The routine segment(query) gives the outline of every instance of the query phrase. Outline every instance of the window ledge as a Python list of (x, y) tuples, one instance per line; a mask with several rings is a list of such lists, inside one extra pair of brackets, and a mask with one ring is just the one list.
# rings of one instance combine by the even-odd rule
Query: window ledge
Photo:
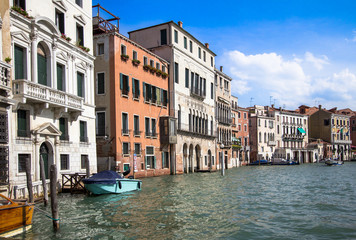
[(121, 97), (128, 98), (128, 95), (124, 94), (121, 93)]
[(141, 137), (141, 135), (134, 135), (134, 137)]
[(134, 101), (139, 101), (139, 98), (133, 98)]
[(123, 157), (130, 157), (130, 154), (122, 154)]

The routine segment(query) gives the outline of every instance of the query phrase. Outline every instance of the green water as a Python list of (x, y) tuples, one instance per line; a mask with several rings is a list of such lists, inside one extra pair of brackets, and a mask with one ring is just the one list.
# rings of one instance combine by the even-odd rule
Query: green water
[[(180, 239), (356, 239), (356, 163), (346, 163), (342, 166), (327, 167), (322, 164), (306, 164), (298, 166), (250, 166), (227, 170), (225, 178), (218, 173), (199, 173), (184, 175), (159, 177), (143, 179), (143, 191), (120, 195), (91, 196), (63, 194), (59, 195), (60, 217), (60, 232), (53, 233), (51, 220), (47, 218), (39, 211), (35, 211), (32, 230), (16, 239)], [(43, 210), (50, 211), (50, 207), (45, 208), (41, 206)]]

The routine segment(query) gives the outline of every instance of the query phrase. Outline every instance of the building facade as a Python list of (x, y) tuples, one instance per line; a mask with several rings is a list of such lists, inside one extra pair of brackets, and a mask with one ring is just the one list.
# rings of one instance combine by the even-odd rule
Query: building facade
[(169, 99), (170, 103), (170, 116), (177, 118), (178, 124), (177, 145), (171, 149), (171, 158), (173, 174), (177, 174), (185, 172), (206, 171), (217, 169), (218, 164), (215, 158), (216, 154), (216, 134), (215, 113), (214, 109), (215, 105), (214, 68), (215, 54), (209, 48), (208, 44), (203, 44), (183, 28), (182, 22), (174, 23), (173, 21), (129, 32), (130, 39), (138, 43), (166, 60), (170, 63)]
[(231, 140), (232, 134), (231, 123), (232, 125), (231, 110), (231, 77), (227, 76), (223, 71), (222, 65), (219, 70), (215, 68), (215, 87), (216, 91), (215, 108), (215, 117), (217, 128), (217, 154), (216, 158), (221, 162), (222, 158), (224, 159), (224, 165), (226, 169), (237, 166), (237, 162), (232, 162), (232, 144)]
[[(96, 129), (98, 160), (98, 165), (101, 170), (110, 169), (123, 172), (129, 169), (134, 177), (146, 177), (170, 174), (170, 143), (162, 138), (161, 131), (168, 130), (160, 127), (169, 115), (168, 94), (168, 62), (129, 39), (118, 33), (118, 24), (108, 29), (108, 23), (99, 25), (94, 22), (94, 51), (96, 56), (95, 67), (96, 86), (95, 90), (96, 108)], [(100, 10), (105, 10), (100, 7), (95, 6)]]
[(25, 173), (25, 165), (28, 158), (31, 162), (31, 169), (34, 185), (39, 184), (40, 176), (39, 159), (44, 160), (46, 178), (49, 178), (49, 167), (53, 164), (57, 165), (57, 177), (61, 180), (61, 173), (78, 172), (85, 172), (85, 160), (89, 160), (91, 172), (97, 172), (96, 153), (94, 91), (93, 71), (92, 34), (91, 1), (78, 1), (62, 0), (45, 2), (36, 0), (30, 1), (9, 1), (8, 8), (4, 14), (9, 17), (8, 28), (6, 32), (3, 31), (3, 48), (11, 59), (12, 97), (15, 103), (10, 107), (9, 122), (9, 189), (17, 189), (16, 197), (25, 194), (23, 184), (26, 180)]

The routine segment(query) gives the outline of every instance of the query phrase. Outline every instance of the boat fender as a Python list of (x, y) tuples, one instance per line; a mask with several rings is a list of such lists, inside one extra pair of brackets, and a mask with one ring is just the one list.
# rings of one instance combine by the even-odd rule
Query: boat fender
[(119, 189), (123, 188), (122, 187), (121, 181), (118, 180)]
[(138, 189), (141, 189), (141, 183), (139, 181), (137, 184)]

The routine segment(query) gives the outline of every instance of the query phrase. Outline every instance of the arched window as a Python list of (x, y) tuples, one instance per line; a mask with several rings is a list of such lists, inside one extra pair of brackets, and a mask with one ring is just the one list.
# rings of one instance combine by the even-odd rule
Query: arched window
[(49, 58), (44, 47), (40, 42), (37, 47), (37, 69), (38, 79), (38, 83), (47, 86), (49, 86), (48, 76), (50, 76), (50, 74), (48, 70), (49, 68), (48, 66), (49, 62)]

